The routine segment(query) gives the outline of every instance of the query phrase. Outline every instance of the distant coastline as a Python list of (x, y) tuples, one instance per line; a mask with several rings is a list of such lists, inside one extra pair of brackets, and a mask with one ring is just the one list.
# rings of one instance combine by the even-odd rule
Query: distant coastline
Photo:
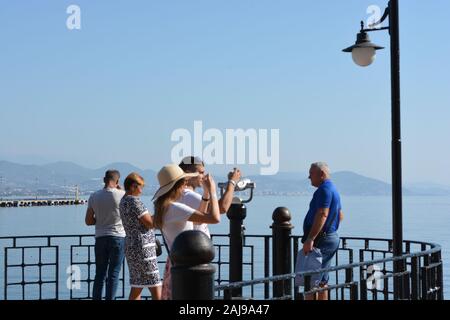
[[(70, 162), (60, 162), (44, 165), (26, 165), (5, 161), (0, 161), (0, 197), (4, 198), (17, 197), (64, 197), (73, 198), (78, 187), (80, 196), (86, 197), (103, 186), (101, 177), (108, 168), (114, 168), (120, 171), (123, 175), (134, 171), (140, 173), (147, 182), (144, 195), (152, 195), (157, 189), (156, 174), (155, 170), (144, 170), (128, 163), (113, 163), (97, 169), (89, 169)], [(292, 172), (281, 172), (276, 175), (270, 176), (253, 175), (248, 176), (256, 185), (255, 196), (284, 196), (295, 197), (311, 195), (315, 189), (311, 186), (306, 173)], [(351, 171), (340, 171), (332, 174), (332, 179), (343, 196), (391, 196), (391, 185), (383, 181), (364, 176)], [(450, 196), (450, 186), (422, 183), (424, 184), (404, 185), (403, 196)]]

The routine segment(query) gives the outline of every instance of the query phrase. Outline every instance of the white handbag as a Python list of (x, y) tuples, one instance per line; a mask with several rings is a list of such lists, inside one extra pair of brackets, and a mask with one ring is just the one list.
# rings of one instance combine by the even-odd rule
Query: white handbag
[[(311, 251), (308, 255), (304, 255), (303, 248), (298, 251), (297, 258), (295, 268), (295, 274), (296, 272), (295, 281), (295, 286), (304, 286), (304, 275), (298, 275), (298, 273), (308, 271), (312, 271), (317, 270), (322, 268), (322, 255), (320, 249), (314, 247), (312, 253)], [(312, 274), (310, 278), (311, 280), (311, 288), (318, 286), (322, 278), (322, 273)]]

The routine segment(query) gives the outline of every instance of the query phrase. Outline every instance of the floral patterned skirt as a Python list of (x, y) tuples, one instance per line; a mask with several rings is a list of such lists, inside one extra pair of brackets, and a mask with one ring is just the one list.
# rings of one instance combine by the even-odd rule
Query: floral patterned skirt
[(126, 241), (125, 250), (125, 254), (128, 266), (130, 278), (130, 286), (139, 288), (161, 286), (161, 282), (156, 253), (156, 248), (154, 243), (143, 245), (136, 245), (136, 242)]

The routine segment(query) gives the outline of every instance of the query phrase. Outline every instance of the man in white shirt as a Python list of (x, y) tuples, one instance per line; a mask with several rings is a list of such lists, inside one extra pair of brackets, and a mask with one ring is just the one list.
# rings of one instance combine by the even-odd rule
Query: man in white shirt
[[(187, 187), (184, 190), (182, 196), (177, 202), (185, 204), (188, 206), (202, 212), (207, 212), (209, 206), (210, 196), (205, 188), (203, 196), (195, 191), (198, 188), (202, 188), (205, 174), (205, 167), (203, 162), (200, 158), (192, 156), (184, 158), (179, 165), (185, 173), (199, 173), (199, 176), (189, 179)], [(219, 201), (219, 208), (221, 214), (227, 213), (232, 203), (235, 188), (237, 183), (241, 177), (240, 169), (234, 168), (234, 170), (228, 174), (228, 185), (223, 195)], [(194, 230), (200, 230), (210, 237), (210, 233), (207, 224), (198, 224), (194, 223)]]
[(96, 272), (93, 289), (93, 300), (102, 300), (103, 286), (106, 278), (106, 300), (114, 300), (118, 285), (119, 276), (124, 260), (125, 232), (120, 216), (119, 207), (120, 202), (125, 193), (119, 186), (120, 173), (116, 170), (107, 170), (104, 179), (105, 187), (91, 195), (88, 201), (88, 207), (85, 220), (87, 225), (95, 225), (95, 248)]

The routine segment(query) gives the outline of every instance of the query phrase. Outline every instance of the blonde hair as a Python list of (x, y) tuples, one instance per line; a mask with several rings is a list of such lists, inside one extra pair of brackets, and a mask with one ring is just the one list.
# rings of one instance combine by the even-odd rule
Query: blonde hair
[(170, 205), (174, 202), (181, 196), (182, 188), (185, 185), (186, 181), (185, 179), (180, 179), (182, 180), (177, 181), (173, 187), (168, 192), (156, 199), (154, 203), (154, 210), (155, 212), (153, 217), (153, 221), (155, 228), (162, 229), (163, 225), (164, 216), (166, 213)]
[(145, 183), (144, 178), (137, 173), (135, 172), (131, 172), (126, 178), (124, 182), (124, 185), (125, 191), (129, 191), (132, 185), (134, 184), (138, 184), (144, 186)]

